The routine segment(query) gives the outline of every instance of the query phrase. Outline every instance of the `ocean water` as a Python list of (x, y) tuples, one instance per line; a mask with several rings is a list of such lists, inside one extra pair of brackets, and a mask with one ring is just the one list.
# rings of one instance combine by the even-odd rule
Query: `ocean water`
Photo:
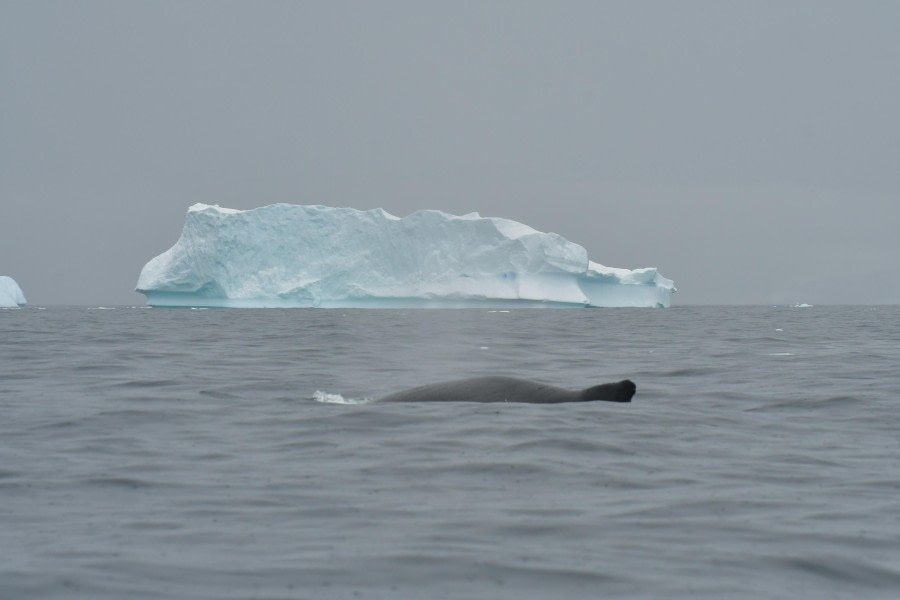
[[(512, 599), (577, 598), (899, 598), (900, 582), (900, 307), (679, 307), (669, 309), (519, 310), (214, 310), (60, 307), (0, 310), (0, 598), (107, 598)], [(489, 373), (515, 375), (573, 388), (629, 377), (639, 388), (632, 404), (380, 404), (368, 400), (414, 385)]]

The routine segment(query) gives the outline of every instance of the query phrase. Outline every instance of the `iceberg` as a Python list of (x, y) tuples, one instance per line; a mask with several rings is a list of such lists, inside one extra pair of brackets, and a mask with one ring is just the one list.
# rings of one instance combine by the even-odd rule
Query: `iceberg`
[(26, 300), (22, 291), (18, 284), (13, 278), (6, 276), (0, 276), (0, 308), (16, 308), (26, 305)]
[(275, 204), (250, 210), (237, 210), (197, 203), (189, 208), (180, 238), (173, 247), (148, 262), (141, 271), (136, 290), (146, 295), (149, 306), (192, 307), (312, 307), (351, 308), (560, 306), (607, 307), (668, 307), (675, 288), (672, 281), (661, 276), (655, 268), (627, 269), (607, 267), (589, 260), (586, 249), (554, 233), (543, 233), (521, 223), (501, 218), (485, 218), (476, 213), (456, 216), (437, 210), (421, 210), (399, 219), (380, 208), (368, 211), (312, 205)]

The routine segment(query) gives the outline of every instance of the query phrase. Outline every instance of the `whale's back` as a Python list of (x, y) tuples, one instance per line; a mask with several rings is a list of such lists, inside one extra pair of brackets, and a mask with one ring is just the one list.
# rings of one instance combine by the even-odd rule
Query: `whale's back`
[(512, 377), (488, 376), (425, 385), (398, 392), (381, 398), (380, 402), (446, 402), (525, 403), (550, 404), (570, 402), (598, 401), (629, 402), (635, 391), (635, 384), (628, 380), (616, 383), (603, 384), (582, 390), (574, 391), (547, 384)]

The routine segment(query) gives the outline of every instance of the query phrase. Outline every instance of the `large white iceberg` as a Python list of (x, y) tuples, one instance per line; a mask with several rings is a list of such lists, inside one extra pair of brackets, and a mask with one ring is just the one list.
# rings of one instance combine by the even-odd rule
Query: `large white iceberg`
[(0, 276), (0, 308), (14, 308), (26, 305), (26, 300), (21, 289), (15, 280), (7, 276)]
[(651, 268), (632, 270), (606, 267), (590, 261), (584, 248), (553, 233), (541, 233), (522, 223), (500, 218), (483, 218), (474, 212), (460, 217), (434, 210), (422, 210), (400, 219), (380, 209), (370, 210), (279, 204), (243, 211), (196, 203), (189, 208), (181, 237), (173, 247), (144, 265), (136, 289), (146, 295), (150, 306), (259, 307), (408, 307), (537, 306), (669, 306), (674, 283)]

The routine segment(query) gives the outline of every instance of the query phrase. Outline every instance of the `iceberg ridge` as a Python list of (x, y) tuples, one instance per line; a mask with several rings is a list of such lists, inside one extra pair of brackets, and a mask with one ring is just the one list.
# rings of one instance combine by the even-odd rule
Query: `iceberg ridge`
[(189, 208), (181, 237), (172, 248), (146, 263), (136, 285), (151, 306), (265, 307), (457, 307), (488, 306), (669, 306), (674, 285), (652, 268), (632, 270), (612, 268), (590, 261), (584, 248), (553, 233), (543, 233), (521, 223), (501, 218), (480, 217), (477, 212), (458, 217), (438, 210), (421, 210), (400, 219), (380, 208), (368, 211), (312, 205), (277, 204), (244, 211), (197, 203)]
[(0, 276), (0, 308), (14, 308), (26, 305), (26, 300), (22, 291), (18, 284), (13, 278), (6, 276)]

